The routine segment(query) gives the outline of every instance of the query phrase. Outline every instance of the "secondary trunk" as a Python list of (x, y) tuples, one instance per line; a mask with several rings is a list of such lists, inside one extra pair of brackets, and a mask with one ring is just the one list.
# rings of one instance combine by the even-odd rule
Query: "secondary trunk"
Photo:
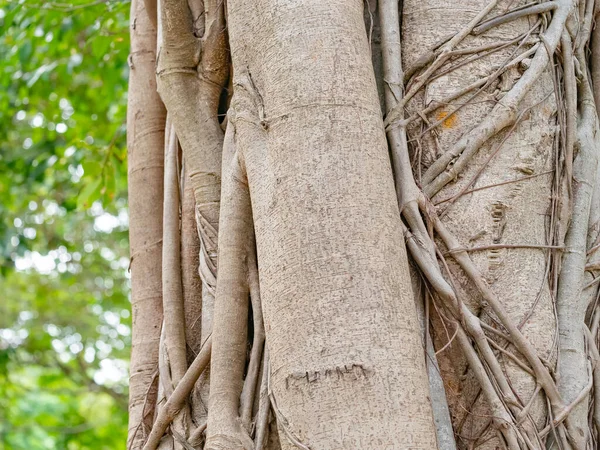
[(156, 50), (156, 30), (150, 21), (142, 0), (133, 0), (131, 7), (131, 43), (130, 72), (127, 125), (128, 129), (129, 201), (132, 295), (132, 348), (130, 368), (129, 434), (128, 447), (136, 449), (141, 447), (152, 425), (157, 393), (157, 372), (160, 332), (162, 317), (162, 288), (161, 277), (163, 178), (163, 154), (166, 111), (156, 91), (156, 78), (154, 73)]
[[(552, 361), (555, 357), (553, 350), (555, 322), (551, 289), (548, 278), (549, 250), (545, 250), (547, 231), (546, 215), (552, 206), (550, 196), (538, 194), (551, 192), (556, 109), (551, 74), (549, 69), (542, 74), (519, 107), (524, 113), (516, 127), (485, 142), (469, 165), (461, 172), (458, 179), (434, 194), (433, 203), (453, 199), (439, 204), (441, 219), (464, 247), (485, 247), (469, 254), (481, 275), (502, 304), (511, 320), (515, 322), (543, 358)], [(413, 154), (419, 181), (427, 189), (428, 167), (482, 120), (495, 107), (501, 107), (503, 98), (524, 70), (518, 66), (505, 70), (490, 89), (470, 103), (468, 94), (448, 104), (444, 99), (497, 70), (509, 60), (530, 49), (535, 41), (524, 44), (514, 38), (527, 34), (534, 22), (524, 17), (496, 28), (483, 36), (469, 36), (453, 50), (458, 51), (492, 44), (504, 47), (473, 61), (455, 59), (465, 65), (429, 80), (425, 90), (408, 103), (409, 115), (437, 102), (441, 106), (429, 115), (430, 123), (419, 122), (409, 128), (414, 150)], [(470, 442), (484, 443), (482, 448), (494, 449), (500, 444), (494, 436), (495, 432), (481, 416), (490, 415), (486, 400), (456, 341), (439, 355), (454, 418), (455, 431)], [(404, 7), (403, 36), (404, 66), (411, 69), (428, 49), (434, 48), (441, 36), (458, 32), (473, 18), (473, 11), (482, 11), (491, 2), (481, 0), (451, 4), (433, 0), (424, 2), (407, 0)], [(479, 301), (480, 292), (457, 264), (448, 260), (457, 293), (474, 313), (493, 327), (498, 321), (494, 312)], [(513, 391), (525, 403), (529, 402), (536, 387), (535, 380), (507, 357), (499, 357)], [(545, 404), (541, 395), (537, 395), (531, 410), (532, 418), (539, 428), (545, 419)], [(537, 177), (462, 195), (468, 189), (516, 180), (525, 176), (546, 173)], [(449, 341), (442, 324), (436, 320), (435, 335), (438, 348), (444, 347)], [(428, 128), (441, 119), (445, 120), (429, 133)], [(520, 248), (527, 244), (541, 248)], [(451, 112), (460, 105), (464, 105), (457, 113)]]

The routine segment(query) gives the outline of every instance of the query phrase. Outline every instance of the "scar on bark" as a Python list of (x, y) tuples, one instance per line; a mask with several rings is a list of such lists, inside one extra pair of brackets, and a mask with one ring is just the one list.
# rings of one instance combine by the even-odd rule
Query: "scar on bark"
[[(316, 370), (304, 371), (296, 371), (288, 375), (285, 380), (286, 389), (295, 384), (300, 384), (305, 382), (310, 384), (328, 379), (347, 380), (355, 380), (366, 379), (370, 371), (361, 363), (350, 363), (339, 366), (335, 366)], [(345, 377), (350, 374), (354, 377)]]

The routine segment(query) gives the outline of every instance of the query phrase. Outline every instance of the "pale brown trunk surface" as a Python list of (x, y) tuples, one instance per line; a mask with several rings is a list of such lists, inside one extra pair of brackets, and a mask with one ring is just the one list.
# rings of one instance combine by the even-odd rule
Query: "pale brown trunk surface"
[[(185, 333), (187, 346), (188, 366), (199, 353), (203, 341), (201, 331), (202, 319), (202, 284), (199, 272), (199, 263), (200, 243), (197, 229), (195, 199), (189, 178), (185, 176), (182, 208), (181, 231), (181, 262), (185, 317)], [(205, 385), (199, 382), (191, 397), (191, 407), (193, 419), (196, 423), (203, 423), (206, 419), (207, 406), (201, 396), (201, 390)]]
[[(584, 318), (590, 299), (579, 299), (583, 286), (588, 220), (597, 162), (591, 132), (597, 125), (586, 69), (573, 66), (573, 52), (585, 68), (584, 47), (589, 37), (592, 4), (579, 5), (579, 18), (573, 18), (572, 39), (564, 27), (566, 16), (577, 13), (569, 2), (547, 3), (534, 7), (523, 2), (472, 0), (459, 5), (433, 0), (424, 2), (406, 1), (403, 20), (403, 55), (408, 74), (405, 80), (408, 96), (423, 86), (407, 103), (411, 147), (416, 179), (436, 207), (440, 220), (435, 226), (443, 239), (438, 245), (453, 252), (446, 254), (450, 280), (457, 295), (491, 332), (486, 339), (494, 348), (493, 353), (477, 343), (490, 377), (497, 383), (489, 389), (476, 382), (474, 360), (464, 359), (464, 339), (452, 339), (457, 319), (448, 321), (448, 312), (434, 321), (435, 335), (450, 405), (455, 429), (462, 446), (494, 449), (501, 445), (499, 411), (517, 418), (518, 436), (502, 431), (509, 448), (543, 448), (548, 430), (540, 434), (547, 422), (546, 400), (552, 407), (554, 416), (567, 417), (566, 428), (556, 431), (564, 447), (584, 449), (592, 443), (587, 423), (589, 377)], [(490, 11), (454, 45), (454, 40), (485, 7)], [(549, 64), (560, 41), (563, 73)], [(570, 215), (571, 176), (574, 180), (572, 224), (564, 241)], [(510, 10), (529, 6), (530, 13), (514, 12), (515, 19), (504, 20)], [(549, 22), (540, 21), (539, 12), (554, 11)], [(482, 80), (477, 87), (457, 97), (457, 93)], [(505, 406), (489, 406), (499, 397)], [(573, 146), (580, 150), (573, 165)], [(566, 246), (564, 257), (556, 250)], [(563, 103), (557, 111), (557, 95)], [(509, 333), (511, 340), (497, 337)]]
[(152, 425), (157, 393), (157, 377), (160, 328), (162, 320), (162, 290), (161, 277), (163, 178), (163, 154), (166, 111), (156, 91), (155, 63), (156, 31), (149, 20), (142, 0), (133, 0), (131, 8), (131, 36), (130, 83), (127, 124), (128, 128), (129, 202), (132, 294), (132, 349), (130, 369), (130, 414), (128, 448), (140, 449)]
[(428, 384), (409, 276), (378, 98), (360, 1), (334, 2), (241, 1), (229, 4), (229, 29), (235, 77), (230, 127), (235, 126), (235, 144), (247, 171), (255, 224), (262, 301), (270, 363), (270, 385), (284, 449), (294, 448), (292, 442), (314, 449), (337, 449), (435, 447), (435, 435), (428, 397)]
[[(550, 205), (550, 197), (539, 193), (551, 191), (552, 176), (548, 175), (493, 188), (459, 197), (446, 211), (442, 219), (463, 245), (471, 247), (493, 244), (545, 244), (547, 215)], [(531, 91), (521, 108), (540, 103), (527, 114), (503, 144), (503, 149), (487, 164), (488, 159), (506, 137), (504, 133), (488, 141), (462, 173), (456, 183), (449, 184), (433, 198), (433, 202), (457, 195), (482, 167), (487, 166), (472, 188), (489, 185), (551, 170), (554, 163), (552, 151), (555, 123), (552, 117), (556, 110), (551, 74), (547, 71)], [(556, 358), (551, 353), (554, 340), (555, 320), (546, 270), (547, 259), (546, 250), (508, 248), (487, 250), (471, 253), (471, 258), (491, 288), (516, 323), (524, 322), (522, 330), (545, 359)], [(423, 53), (444, 37), (458, 31), (488, 4), (489, 0), (473, 0), (456, 4), (436, 0), (426, 1), (407, 0), (404, 7), (403, 28), (403, 46), (404, 66), (409, 69)], [(488, 422), (479, 417), (490, 414), (478, 384), (467, 370), (467, 364), (456, 342), (439, 355), (454, 419), (455, 431), (466, 437), (464, 442), (482, 435)], [(423, 173), (435, 159), (486, 116), (519, 76), (516, 68), (506, 72), (497, 84), (496, 97), (485, 93), (441, 124), (434, 133), (419, 134), (428, 126), (417, 125), (411, 129), (410, 137), (420, 142), (420, 148), (413, 144), (414, 153), (422, 152), (419, 162)], [(409, 104), (409, 111), (414, 113), (491, 73), (515, 52), (516, 43), (428, 83), (424, 94)], [(475, 47), (498, 41), (507, 42), (526, 32), (533, 23), (524, 18), (499, 27), (482, 37), (467, 37), (459, 48)], [(486, 316), (495, 315), (480, 305), (480, 294), (456, 265), (451, 263), (455, 288), (473, 312), (492, 324)], [(501, 358), (517, 396), (527, 403), (535, 387), (535, 381), (511, 362)], [(444, 118), (454, 107), (469, 97), (463, 96), (453, 104), (441, 108), (430, 116), (431, 123)], [(440, 322), (435, 322), (437, 348), (444, 347), (449, 338)], [(541, 395), (532, 411), (539, 427), (545, 418), (545, 409)], [(494, 449), (499, 443), (493, 439), (480, 448)]]

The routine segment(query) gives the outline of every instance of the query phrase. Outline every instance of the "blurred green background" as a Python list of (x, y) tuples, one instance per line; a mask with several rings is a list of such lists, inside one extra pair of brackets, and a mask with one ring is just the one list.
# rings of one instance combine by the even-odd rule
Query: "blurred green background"
[(129, 1), (76, 0), (59, 3), (30, 0), (0, 2), (0, 450), (66, 449), (125, 449), (127, 421), (127, 379), (130, 333), (126, 182), (126, 105), (129, 40), (128, 29)]

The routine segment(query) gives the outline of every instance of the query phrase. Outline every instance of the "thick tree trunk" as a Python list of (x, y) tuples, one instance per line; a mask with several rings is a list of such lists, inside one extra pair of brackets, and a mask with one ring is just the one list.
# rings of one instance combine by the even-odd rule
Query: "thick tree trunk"
[[(255, 225), (261, 293), (270, 361), (270, 390), (284, 448), (338, 449), (436, 447), (435, 435), (428, 395), (428, 385), (390, 166), (364, 22), (362, 1), (325, 1), (240, 1), (229, 4), (228, 25), (235, 77), (230, 126), (234, 127), (236, 150), (247, 171)], [(219, 354), (230, 344), (215, 341), (211, 394), (221, 395), (220, 380), (229, 376)], [(209, 434), (222, 432), (220, 421), (228, 419), (209, 410)], [(231, 391), (229, 400), (234, 406), (239, 392)], [(222, 356), (231, 363), (236, 357)]]

